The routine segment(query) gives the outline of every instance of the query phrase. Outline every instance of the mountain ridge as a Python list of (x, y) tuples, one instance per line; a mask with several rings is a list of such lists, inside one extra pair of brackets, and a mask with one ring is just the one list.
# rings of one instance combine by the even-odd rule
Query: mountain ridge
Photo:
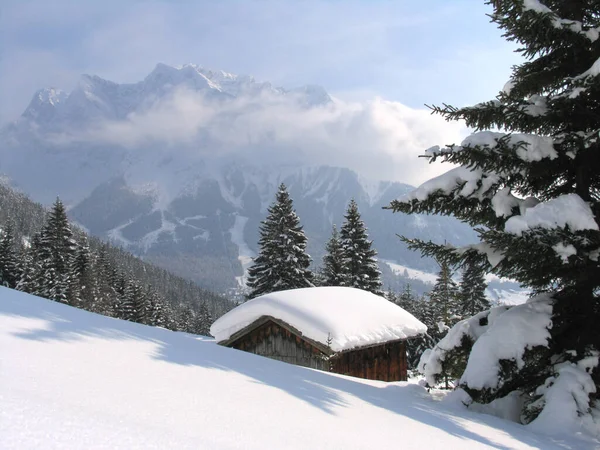
[[(224, 291), (237, 288), (244, 279), (244, 272), (256, 251), (259, 226), (280, 182), (287, 185), (309, 239), (309, 249), (315, 269), (319, 264), (333, 224), (341, 225), (348, 201), (355, 199), (381, 259), (431, 273), (437, 270), (436, 263), (409, 251), (395, 234), (463, 245), (477, 240), (473, 229), (450, 217), (394, 214), (381, 208), (413, 187), (406, 184), (369, 178), (345, 167), (310, 163), (304, 149), (293, 144), (284, 148), (268, 134), (249, 137), (239, 136), (238, 122), (273, 109), (272, 118), (294, 108), (319, 113), (331, 107), (333, 101), (323, 88), (309, 85), (295, 89), (280, 88), (247, 76), (212, 70), (189, 64), (176, 68), (159, 63), (145, 79), (136, 83), (120, 84), (92, 75), (83, 75), (79, 84), (70, 94), (51, 88), (37, 92), (29, 106), (18, 120), (3, 130), (0, 151), (0, 172), (11, 178), (11, 183), (42, 203), (49, 204), (59, 195), (69, 207), (70, 218), (95, 235), (111, 241), (160, 266), (209, 288)], [(209, 120), (196, 124), (188, 140), (162, 141), (154, 138), (155, 129), (184, 134), (189, 130), (177, 122), (169, 122), (169, 113), (161, 115), (141, 129), (143, 140), (121, 143), (117, 140), (105, 140), (108, 135), (127, 134), (127, 127), (155, 114), (156, 105), (171, 106), (174, 101), (184, 108), (181, 120), (195, 120), (196, 116), (210, 115)], [(400, 289), (405, 279), (395, 275), (392, 267), (382, 262), (385, 287)], [(231, 138), (234, 148), (214, 138), (215, 128)], [(428, 287), (415, 279), (417, 292)], [(112, 128), (98, 128), (108, 122)]]

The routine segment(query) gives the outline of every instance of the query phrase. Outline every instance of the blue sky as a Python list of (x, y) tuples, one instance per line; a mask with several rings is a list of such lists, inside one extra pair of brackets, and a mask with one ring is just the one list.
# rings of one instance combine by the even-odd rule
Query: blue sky
[(175, 65), (191, 62), (210, 68), (249, 74), (287, 88), (309, 83), (322, 85), (333, 95), (346, 100), (364, 100), (379, 97), (419, 109), (426, 103), (463, 105), (491, 99), (508, 79), (511, 65), (518, 61), (513, 45), (505, 41), (486, 15), (491, 9), (479, 0), (422, 0), (418, 1), (356, 0), (224, 0), (220, 1), (46, 0), (2, 0), (0, 17), (0, 123), (17, 117), (26, 106), (35, 90), (48, 85), (70, 90), (82, 73), (92, 73), (119, 82), (133, 82), (142, 79), (159, 62)]

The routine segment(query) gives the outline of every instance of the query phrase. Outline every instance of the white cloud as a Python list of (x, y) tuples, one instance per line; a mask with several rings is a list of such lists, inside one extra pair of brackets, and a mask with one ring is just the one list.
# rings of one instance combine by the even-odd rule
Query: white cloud
[(368, 177), (378, 179), (392, 179), (415, 184), (439, 173), (440, 169), (417, 156), (432, 145), (459, 142), (466, 132), (462, 124), (448, 122), (424, 109), (414, 109), (398, 103), (377, 98), (371, 101), (350, 103), (337, 100), (331, 105), (313, 108), (304, 108), (293, 98), (276, 95), (263, 95), (257, 99), (243, 98), (224, 102), (209, 100), (200, 93), (178, 88), (173, 93), (146, 110), (129, 115), (125, 121), (104, 121), (77, 138), (127, 147), (141, 152), (145, 148), (156, 148), (164, 145), (171, 152), (176, 150), (179, 156), (188, 158), (212, 156), (216, 154), (250, 154), (257, 160), (285, 162), (299, 161), (311, 165), (324, 164), (351, 168)]

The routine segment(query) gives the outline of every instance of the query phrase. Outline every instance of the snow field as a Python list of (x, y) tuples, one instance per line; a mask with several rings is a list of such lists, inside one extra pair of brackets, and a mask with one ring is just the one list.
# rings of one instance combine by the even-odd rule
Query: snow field
[(387, 383), (356, 379), (294, 366), (218, 346), (209, 339), (107, 318), (0, 287), (0, 447), (7, 449), (109, 448), (146, 449), (163, 448), (192, 449), (317, 449), (321, 448), (366, 449), (387, 447), (401, 443), (404, 449), (592, 449), (597, 443), (570, 436), (554, 439), (530, 432), (521, 426), (498, 418), (466, 411), (464, 407), (436, 402), (422, 387), (405, 383)]

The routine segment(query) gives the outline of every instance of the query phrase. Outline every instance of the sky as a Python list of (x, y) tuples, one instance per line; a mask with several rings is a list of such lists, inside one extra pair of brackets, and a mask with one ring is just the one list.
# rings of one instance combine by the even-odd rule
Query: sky
[[(511, 43), (506, 42), (487, 16), (492, 10), (481, 0), (431, 0), (409, 1), (395, 0), (238, 0), (216, 1), (185, 0), (169, 1), (101, 0), (1, 0), (0, 12), (0, 124), (13, 120), (21, 114), (37, 89), (51, 86), (70, 91), (83, 73), (93, 74), (118, 82), (135, 82), (141, 80), (160, 62), (172, 65), (190, 63), (238, 74), (249, 74), (278, 86), (291, 88), (307, 84), (321, 85), (337, 99), (372, 110), (374, 105), (388, 105), (394, 119), (382, 128), (395, 128), (399, 108), (425, 118), (426, 105), (446, 103), (461, 106), (492, 99), (509, 78), (511, 66), (519, 60)], [(437, 127), (424, 118), (417, 127), (421, 135), (428, 133), (428, 127)], [(380, 113), (375, 119), (384, 124), (390, 117)], [(410, 127), (410, 119), (399, 124)], [(455, 138), (455, 127), (448, 136)]]

